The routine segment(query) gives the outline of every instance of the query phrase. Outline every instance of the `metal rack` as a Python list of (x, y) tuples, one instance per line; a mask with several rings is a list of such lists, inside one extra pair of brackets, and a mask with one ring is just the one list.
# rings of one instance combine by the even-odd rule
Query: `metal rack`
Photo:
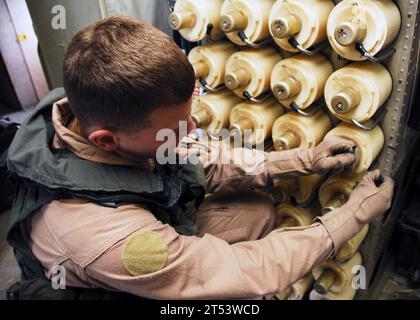
[[(391, 96), (382, 108), (386, 113), (381, 114), (378, 121), (384, 131), (385, 143), (383, 150), (374, 165), (375, 168), (380, 168), (384, 176), (392, 176), (396, 182), (396, 187), (394, 193), (394, 200), (392, 209), (383, 217), (379, 218), (370, 224), (370, 231), (361, 248), (362, 256), (367, 278), (368, 290), (359, 290), (356, 299), (366, 299), (373, 298), (374, 291), (381, 283), (381, 273), (387, 261), (383, 256), (383, 252), (388, 246), (395, 223), (399, 216), (405, 200), (402, 182), (406, 180), (406, 175), (410, 166), (409, 159), (414, 151), (413, 146), (419, 138), (419, 132), (408, 126), (409, 115), (414, 107), (413, 103), (418, 81), (418, 65), (420, 61), (420, 27), (419, 0), (394, 0), (400, 10), (402, 17), (402, 24), (399, 36), (388, 50), (395, 52), (382, 62), (392, 74), (393, 80), (393, 90)], [(173, 3), (176, 1), (168, 1)]]
[(364, 263), (367, 273), (367, 279), (370, 284), (367, 291), (359, 290), (357, 298), (362, 299), (373, 298), (374, 288), (380, 285), (383, 267), (388, 262), (384, 258), (383, 253), (389, 243), (392, 232), (404, 204), (404, 183), (410, 165), (409, 158), (415, 151), (413, 147), (420, 133), (407, 125), (411, 109), (415, 107), (413, 103), (418, 81), (419, 47), (420, 25), (419, 0), (396, 0), (402, 15), (402, 24), (399, 36), (393, 45), (397, 52), (384, 62), (391, 73), (394, 81), (392, 94), (383, 107), (388, 111), (380, 123), (385, 135), (385, 144), (381, 154), (378, 159), (377, 166), (386, 175), (392, 176), (396, 182), (396, 187), (394, 191), (394, 200), (392, 209), (385, 217), (377, 219), (370, 226), (370, 231), (361, 248), (361, 252), (364, 259)]

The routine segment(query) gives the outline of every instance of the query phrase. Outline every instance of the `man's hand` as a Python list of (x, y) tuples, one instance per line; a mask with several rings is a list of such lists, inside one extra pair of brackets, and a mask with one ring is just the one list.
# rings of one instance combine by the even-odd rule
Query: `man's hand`
[(394, 182), (390, 177), (384, 178), (382, 177), (379, 170), (375, 170), (367, 173), (352, 193), (346, 205), (353, 207), (358, 207), (355, 211), (355, 219), (361, 224), (366, 224), (378, 216), (383, 214), (390, 208), (391, 204), (394, 186)]
[(190, 163), (196, 164), (201, 163), (205, 167), (214, 162), (218, 159), (220, 152), (220, 148), (221, 146), (219, 141), (212, 141), (204, 130), (198, 129), (191, 133), (181, 140), (177, 148), (177, 152), (180, 157), (184, 159), (188, 159)]
[(316, 147), (308, 150), (310, 157), (312, 166), (310, 170), (314, 173), (326, 173), (330, 171), (338, 172), (342, 172), (352, 166), (352, 164), (356, 162), (356, 154), (355, 152), (356, 144), (352, 141), (340, 137), (332, 136), (326, 139)]
[(365, 225), (379, 216), (383, 214), (390, 208), (393, 194), (394, 183), (391, 178), (382, 178), (379, 169), (372, 172), (368, 172), (352, 193), (346, 204), (341, 207), (331, 211), (327, 214), (316, 219), (320, 220), (328, 231), (334, 243), (335, 252), (337, 252), (342, 245), (360, 232)]
[[(200, 137), (195, 134), (196, 129), (181, 141), (177, 149), (178, 156), (184, 159), (188, 159), (189, 163), (196, 164), (201, 163), (205, 170), (209, 169), (213, 174), (213, 178), (217, 174), (218, 178), (215, 180), (227, 180), (232, 181), (241, 179), (249, 188), (250, 176), (260, 176), (259, 181), (264, 184), (264, 189), (271, 185), (271, 180), (267, 181), (268, 177), (267, 166), (267, 157), (265, 152), (256, 149), (252, 149), (244, 147), (240, 147), (236, 148), (231, 144), (229, 139), (215, 140), (208, 138), (206, 133), (200, 135)], [(255, 187), (255, 180), (253, 182)]]

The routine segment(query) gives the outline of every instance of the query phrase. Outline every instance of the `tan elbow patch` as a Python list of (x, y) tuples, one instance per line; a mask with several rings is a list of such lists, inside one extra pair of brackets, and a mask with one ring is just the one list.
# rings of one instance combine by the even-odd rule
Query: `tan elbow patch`
[(125, 268), (131, 275), (136, 276), (144, 275), (155, 272), (163, 268), (166, 264), (168, 256), (168, 249), (167, 245), (158, 233), (151, 231), (137, 233), (131, 237), (130, 237), (124, 247), (122, 260)]

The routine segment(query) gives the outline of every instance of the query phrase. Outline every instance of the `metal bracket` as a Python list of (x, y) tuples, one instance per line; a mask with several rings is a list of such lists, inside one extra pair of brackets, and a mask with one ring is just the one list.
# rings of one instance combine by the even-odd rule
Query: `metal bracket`
[(387, 112), (387, 110), (383, 105), (379, 110), (371, 119), (372, 121), (371, 125), (367, 126), (361, 123), (354, 119), (351, 120), (352, 123), (357, 127), (365, 131), (370, 131), (374, 129), (384, 117)]
[(257, 97), (252, 97), (248, 91), (244, 91), (243, 94), (244, 97), (249, 101), (256, 103), (262, 103), (264, 102), (273, 96), (271, 92), (264, 93)]
[(259, 48), (266, 45), (270, 43), (272, 39), (269, 37), (261, 40), (257, 42), (251, 42), (245, 34), (243, 30), (240, 30), (238, 33), (239, 38), (244, 42), (250, 47), (255, 48)]
[(174, 8), (176, 0), (168, 0), (168, 5), (170, 12), (173, 12), (174, 10)]
[(323, 106), (319, 104), (313, 104), (314, 108), (309, 108), (312, 110), (309, 112), (304, 111), (294, 102), (292, 102), (289, 106), (293, 111), (303, 116), (308, 117), (312, 116), (318, 112), (323, 108)]
[(320, 52), (321, 51), (327, 48), (329, 44), (328, 41), (325, 41), (308, 49), (304, 49), (294, 37), (290, 37), (288, 41), (291, 46), (299, 51), (300, 53), (311, 56), (319, 54)]
[(227, 87), (223, 84), (218, 86), (219, 87), (213, 88), (207, 84), (207, 80), (206, 82), (205, 78), (199, 78), (199, 81), (200, 83), (207, 91), (212, 92), (218, 92), (226, 88)]
[(215, 26), (211, 23), (210, 22), (207, 26), (206, 31), (206, 39), (208, 42), (212, 42), (219, 41), (225, 38), (224, 34), (222, 33), (220, 37), (216, 39), (214, 39), (211, 37), (211, 33), (214, 27)]
[(396, 53), (396, 49), (393, 47), (386, 49), (374, 56), (371, 55), (364, 47), (362, 43), (358, 43), (355, 45), (355, 49), (363, 56), (368, 60), (372, 62), (381, 62), (388, 58), (394, 54)]
[(290, 200), (295, 206), (301, 209), (306, 209), (310, 207), (310, 206), (313, 202), (316, 197), (315, 193), (309, 197), (309, 199), (304, 202), (300, 203), (298, 202), (295, 196), (292, 196)]

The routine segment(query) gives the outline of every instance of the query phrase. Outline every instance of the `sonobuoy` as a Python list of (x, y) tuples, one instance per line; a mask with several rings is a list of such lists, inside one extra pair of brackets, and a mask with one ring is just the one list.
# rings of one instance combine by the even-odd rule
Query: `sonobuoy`
[(281, 55), (274, 49), (270, 47), (266, 47), (256, 49), (252, 48), (242, 51), (240, 51), (230, 56), (226, 64), (225, 75), (225, 85), (236, 94), (241, 97), (245, 97), (245, 90), (252, 97), (256, 98), (270, 89), (270, 83), (271, 73), (274, 67), (281, 59)]
[(351, 123), (353, 119), (359, 122), (364, 122), (370, 119), (383, 105), (391, 94), (393, 82), (390, 72), (381, 64), (368, 61), (362, 62), (354, 62), (335, 72), (329, 77), (325, 87), (325, 98), (328, 108), (334, 116), (343, 121)]
[(357, 128), (350, 124), (342, 122), (325, 136), (325, 139), (331, 136), (337, 136), (351, 140), (355, 142), (356, 146), (355, 152), (358, 152), (358, 161), (353, 166), (353, 173), (357, 174), (368, 170), (383, 148), (384, 142), (384, 132), (378, 124), (372, 131), (367, 131)]
[(299, 51), (288, 42), (292, 36), (303, 49), (308, 49), (327, 39), (327, 33), (326, 29), (328, 17), (334, 6), (334, 2), (329, 0), (278, 0), (271, 9), (269, 21), (270, 31), (273, 38), (278, 45), (285, 50), (292, 52), (297, 52)]
[(329, 60), (323, 56), (319, 55), (315, 56), (306, 56), (301, 54), (293, 57), (282, 60), (274, 67), (271, 77), (271, 88), (274, 95), (285, 107), (289, 107), (292, 102), (296, 103), (301, 109), (307, 108), (324, 95), (324, 91), (325, 85), (329, 77), (334, 71), (333, 67)]
[(249, 143), (255, 145), (263, 143), (266, 139), (270, 137), (273, 123), (280, 115), (284, 114), (284, 109), (276, 100), (271, 98), (261, 103), (257, 104), (249, 102), (244, 102), (234, 107), (230, 115), (230, 129), (233, 136), (245, 137), (243, 136), (247, 129), (248, 131), (252, 130), (252, 136), (251, 134)]
[(346, 59), (356, 61), (366, 60), (366, 56), (362, 55), (360, 51), (356, 49), (356, 45), (361, 45), (366, 52), (371, 56), (375, 56), (390, 45), (398, 35), (401, 25), (401, 15), (397, 6), (393, 1), (371, 0), (343, 0), (332, 11), (328, 19), (327, 30), (329, 42), (334, 50)]
[(228, 90), (224, 90), (216, 93), (208, 93), (204, 95), (196, 97), (193, 102), (192, 109), (192, 118), (197, 127), (207, 130), (209, 134), (215, 134), (223, 128), (229, 128), (229, 117), (233, 107), (240, 103), (241, 99)]
[(210, 87), (215, 89), (224, 83), (225, 69), (227, 61), (231, 55), (237, 51), (232, 43), (225, 41), (218, 42), (212, 42), (205, 45), (193, 48), (189, 53), (188, 58), (194, 69), (196, 78), (202, 78)]
[(250, 43), (256, 43), (269, 37), (270, 35), (268, 25), (268, 21), (271, 8), (275, 2), (275, 0), (225, 0), (221, 9), (220, 18), (220, 28), (230, 40), (238, 45), (246, 45), (246, 43), (238, 34), (241, 30)]
[(208, 35), (207, 33), (210, 26), (211, 32), (209, 35), (213, 38), (219, 38), (223, 33), (219, 26), (220, 10), (224, 0), (177, 0), (175, 3), (174, 10), (168, 17), (169, 26), (174, 30), (179, 31), (182, 36), (188, 41), (195, 42), (205, 39)]

